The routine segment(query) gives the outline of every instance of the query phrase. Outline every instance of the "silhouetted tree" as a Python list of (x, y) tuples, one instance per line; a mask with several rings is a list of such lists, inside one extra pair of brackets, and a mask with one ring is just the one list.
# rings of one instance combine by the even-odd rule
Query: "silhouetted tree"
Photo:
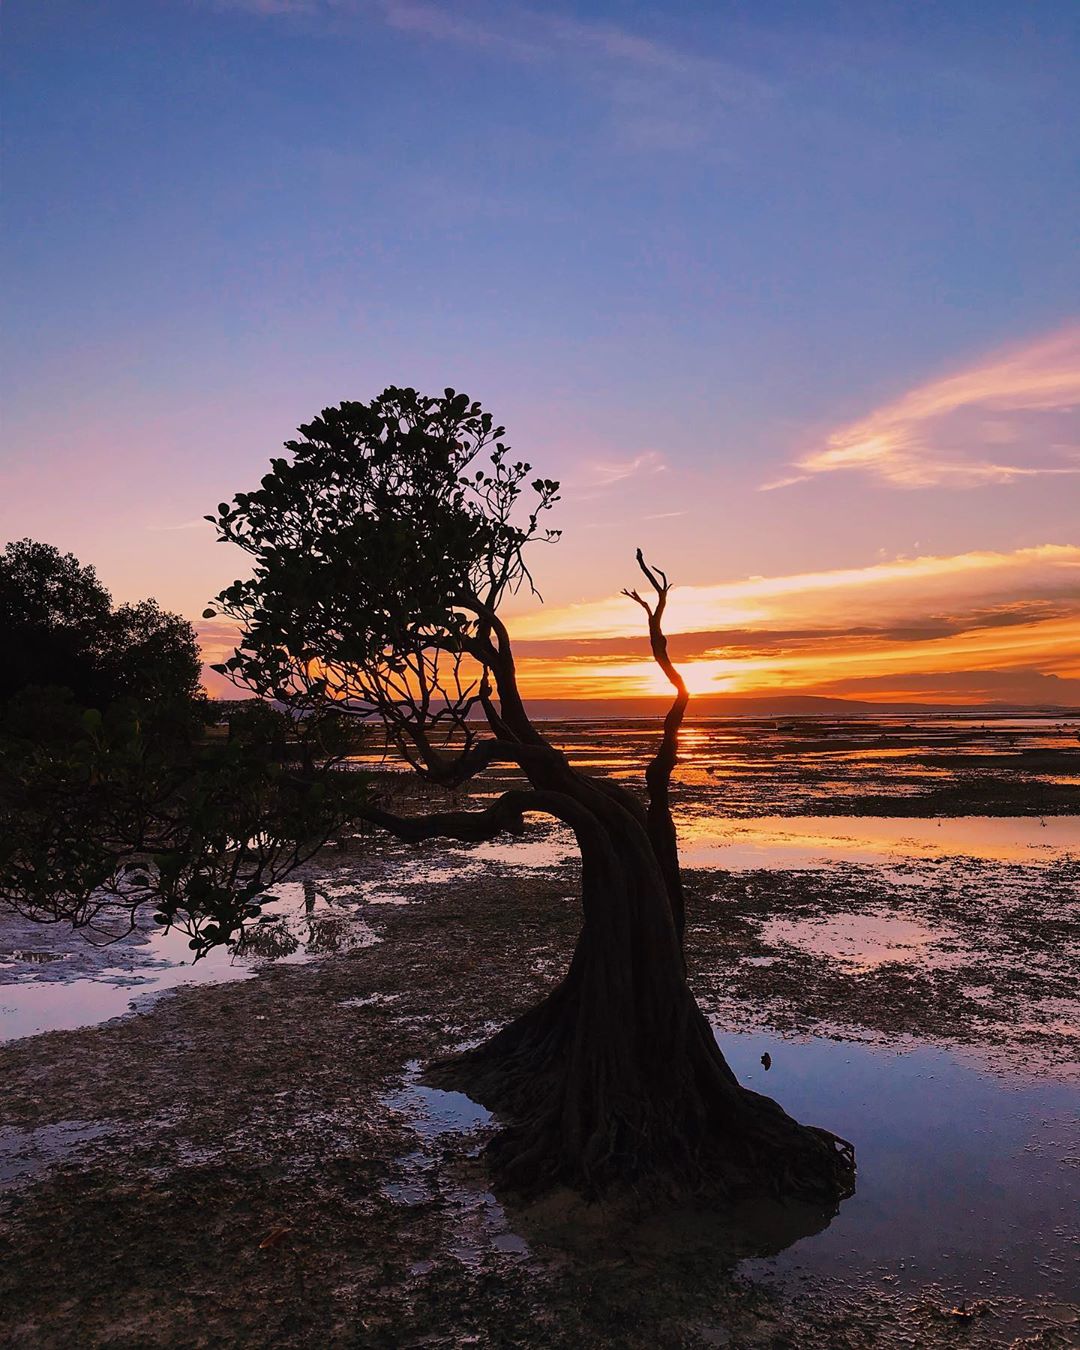
[(293, 747), (310, 737), (319, 742), (315, 752), (296, 756), (305, 766), (279, 762), (268, 750), (262, 719), (249, 719), (228, 739), (203, 737), (181, 703), (146, 707), (121, 700), (102, 713), (77, 707), (69, 691), (29, 687), (12, 698), (0, 716), (0, 904), (36, 921), (71, 923), (97, 942), (114, 941), (133, 929), (142, 910), (187, 933), (196, 957), (221, 944), (236, 945), (269, 889), (315, 853), (355, 815), (366, 791), (365, 775), (339, 768), (336, 758), (324, 752), (320, 727), (312, 717), (294, 732)]
[(507, 1181), (527, 1189), (559, 1180), (592, 1194), (622, 1180), (711, 1184), (731, 1194), (763, 1186), (830, 1201), (851, 1190), (853, 1149), (827, 1131), (798, 1124), (771, 1100), (739, 1086), (688, 986), (682, 951), (684, 904), (668, 791), (688, 694), (670, 659), (662, 627), (670, 583), (637, 553), (647, 593), (626, 592), (646, 613), (652, 653), (675, 691), (655, 755), (645, 771), (647, 805), (622, 785), (576, 770), (530, 719), (519, 691), (509, 633), (498, 611), (505, 596), (532, 582), (523, 552), (530, 543), (557, 537), (539, 524), (560, 486), (513, 459), (489, 413), (452, 389), (436, 399), (392, 387), (370, 403), (343, 403), (306, 425), (254, 492), (238, 495), (209, 519), (253, 560), (251, 579), (236, 581), (218, 597), (218, 607), (242, 626), (241, 644), (221, 670), (241, 686), (309, 717), (328, 707), (380, 723), (398, 750), (428, 784), (456, 788), (494, 764), (516, 764), (529, 786), (509, 789), (485, 808), (405, 816), (365, 803), (356, 814), (403, 840), (488, 840), (503, 832), (521, 834), (530, 813), (551, 816), (573, 829), (581, 850), (583, 926), (568, 971), (548, 997), (481, 1046), (431, 1070), (435, 1081), (467, 1091), (509, 1122), (491, 1146), (492, 1160)]
[(102, 942), (125, 935), (143, 910), (187, 932), (196, 956), (216, 945), (237, 942), (244, 925), (259, 914), (259, 898), (336, 833), (365, 789), (363, 775), (337, 771), (342, 752), (333, 714), (299, 723), (255, 700), (236, 716), (229, 742), (205, 736), (206, 708), (200, 685), (200, 656), (193, 626), (150, 600), (115, 608), (92, 568), (50, 546), (25, 540), (9, 544), (0, 558), (0, 903), (40, 922), (68, 922)]
[(154, 599), (113, 608), (111, 598), (92, 567), (83, 565), (71, 554), (61, 554), (55, 547), (26, 539), (9, 543), (0, 556), (0, 630), (5, 648), (0, 669), (0, 703), (29, 686), (68, 688), (79, 705), (102, 709), (125, 697), (147, 702), (198, 698), (200, 690), (201, 661), (195, 632), (189, 621), (161, 609)]

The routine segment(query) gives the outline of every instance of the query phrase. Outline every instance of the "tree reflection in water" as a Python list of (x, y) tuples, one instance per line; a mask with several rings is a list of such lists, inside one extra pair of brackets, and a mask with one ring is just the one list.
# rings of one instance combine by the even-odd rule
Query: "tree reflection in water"
[(235, 950), (237, 957), (282, 960), (303, 951), (308, 956), (336, 954), (371, 945), (376, 938), (370, 927), (356, 917), (357, 902), (333, 898), (328, 890), (320, 889), (311, 879), (301, 882), (303, 900), (297, 911), (287, 915), (265, 915), (262, 921), (250, 926), (243, 932)]

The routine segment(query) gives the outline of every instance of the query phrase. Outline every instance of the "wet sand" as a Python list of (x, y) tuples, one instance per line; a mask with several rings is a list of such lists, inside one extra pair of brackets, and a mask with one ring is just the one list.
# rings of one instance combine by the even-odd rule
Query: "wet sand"
[[(325, 855), (285, 889), (246, 955), (179, 968), (180, 950), (150, 931), (94, 954), (53, 932), (0, 921), (0, 1024), (11, 1038), (0, 1050), (0, 1343), (14, 1345), (700, 1346), (1076, 1345), (1080, 1339), (1076, 1205), (1080, 1182), (1080, 855), (1073, 818), (1010, 813), (988, 826), (969, 802), (946, 822), (853, 812), (778, 809), (776, 783), (755, 787), (758, 813), (722, 819), (695, 776), (717, 757), (715, 735), (683, 766), (678, 806), (688, 846), (690, 978), (734, 1067), (748, 1084), (857, 1143), (858, 1191), (823, 1228), (824, 1217), (762, 1208), (739, 1225), (692, 1211), (637, 1222), (557, 1197), (524, 1213), (490, 1191), (477, 1153), (492, 1123), (478, 1106), (418, 1084), (418, 1065), (488, 1031), (537, 998), (563, 969), (577, 929), (576, 864), (559, 830), (536, 828), (522, 844), (412, 849), (365, 840)], [(580, 729), (626, 765), (618, 734)], [(863, 772), (877, 796), (892, 785)]]

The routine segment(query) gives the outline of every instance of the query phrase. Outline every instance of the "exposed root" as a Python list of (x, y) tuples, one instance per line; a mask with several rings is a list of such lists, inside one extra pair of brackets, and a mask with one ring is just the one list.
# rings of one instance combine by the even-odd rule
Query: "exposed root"
[(590, 1074), (581, 1073), (581, 1056), (572, 1056), (572, 1002), (564, 988), (481, 1046), (432, 1066), (425, 1077), (434, 1085), (465, 1092), (507, 1122), (487, 1147), (488, 1160), (498, 1181), (510, 1190), (530, 1197), (561, 1184), (593, 1199), (622, 1187), (661, 1197), (692, 1196), (729, 1203), (760, 1194), (833, 1207), (855, 1190), (854, 1146), (826, 1130), (798, 1123), (771, 1099), (740, 1087), (727, 1065), (703, 1016), (693, 1007), (708, 1035), (689, 1033), (679, 1069), (653, 1089), (645, 1075), (625, 1083), (606, 1073), (603, 1061), (590, 1063)]

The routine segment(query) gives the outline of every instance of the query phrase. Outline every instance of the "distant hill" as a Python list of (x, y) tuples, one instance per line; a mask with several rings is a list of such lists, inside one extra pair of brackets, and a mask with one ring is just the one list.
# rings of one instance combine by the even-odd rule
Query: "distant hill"
[[(689, 717), (753, 717), (864, 716), (967, 713), (987, 715), (1015, 714), (1065, 716), (1080, 716), (1080, 708), (1057, 705), (1036, 706), (1001, 703), (982, 703), (962, 706), (930, 703), (886, 703), (807, 695), (709, 695), (692, 698), (688, 712)], [(600, 720), (616, 718), (663, 717), (671, 700), (653, 697), (600, 700), (560, 700), (526, 699), (530, 716), (540, 720)]]

